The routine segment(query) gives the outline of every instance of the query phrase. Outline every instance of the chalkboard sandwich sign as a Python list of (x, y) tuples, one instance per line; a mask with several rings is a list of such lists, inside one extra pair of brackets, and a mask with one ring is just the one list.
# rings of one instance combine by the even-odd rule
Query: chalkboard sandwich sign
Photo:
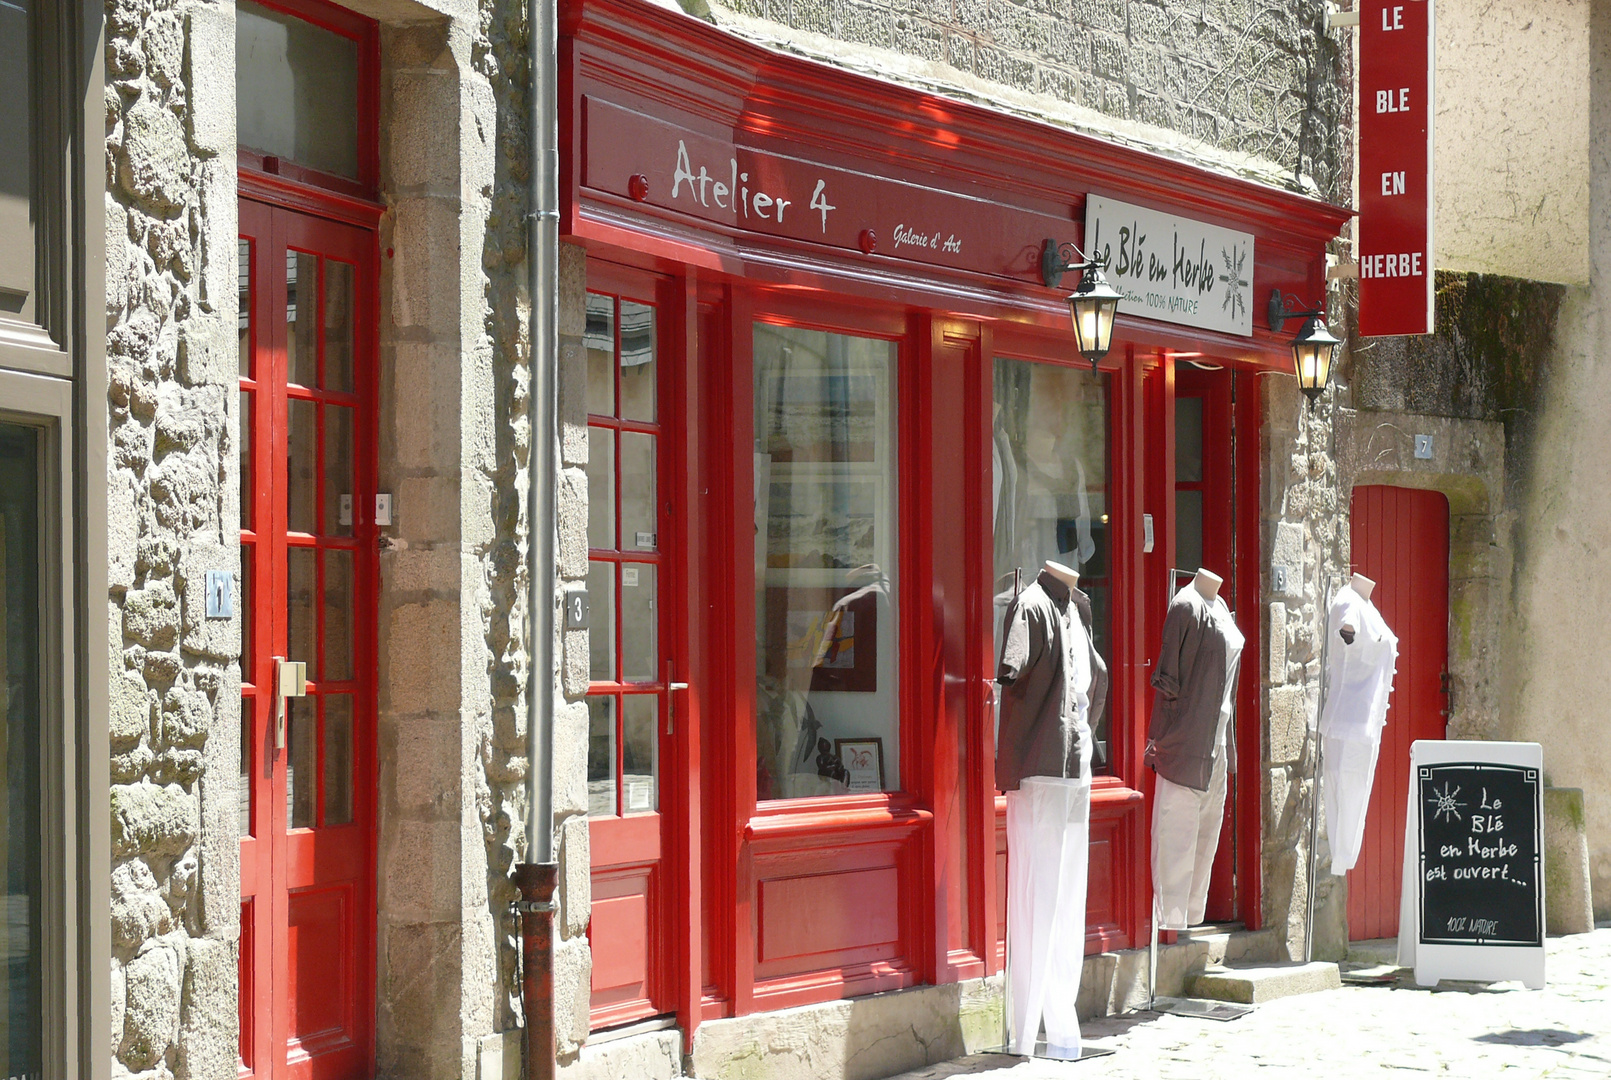
[(1519, 980), (1532, 989), (1544, 987), (1544, 913), (1542, 813), (1542, 747), (1535, 743), (1423, 741), (1413, 743), (1405, 828), (1405, 857), (1399, 943), (1399, 964), (1414, 967), (1416, 983), (1428, 986), (1443, 978), (1483, 981)]

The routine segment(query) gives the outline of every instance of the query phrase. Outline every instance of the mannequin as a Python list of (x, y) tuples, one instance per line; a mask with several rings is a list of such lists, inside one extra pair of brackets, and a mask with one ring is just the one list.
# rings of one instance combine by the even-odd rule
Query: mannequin
[(996, 768), (997, 788), (1006, 792), (1009, 859), (1007, 937), (1012, 1053), (1032, 1054), (1044, 1019), (1048, 1056), (1072, 1060), (1080, 1057), (1080, 1032), (1075, 1008), (1084, 956), (1092, 744), (1091, 730), (1101, 717), (1106, 697), (1106, 668), (1092, 641), (1090, 600), (1076, 588), (1078, 573), (1064, 565), (1048, 561), (1033, 583), (1014, 600), (1005, 617), (998, 677), (1002, 690)]
[(1071, 589), (1077, 588), (1080, 574), (1074, 570), (1060, 563), (1050, 560), (1046, 560), (1043, 565), (1045, 570), (1061, 581)]
[(1234, 701), (1238, 664), (1245, 641), (1219, 591), (1224, 579), (1209, 570), (1199, 569), (1189, 589), (1183, 588), (1172, 599), (1165, 622), (1162, 648), (1151, 683), (1156, 691), (1145, 757), (1157, 773), (1153, 810), (1153, 875), (1158, 929), (1179, 930), (1204, 921), (1209, 881), (1221, 829), (1229, 772), (1234, 771)]
[(1359, 854), (1396, 664), (1397, 640), (1370, 599), (1376, 583), (1357, 572), (1333, 599), (1327, 621), (1326, 702), (1319, 720), (1323, 754), (1323, 797), (1334, 874), (1341, 875), (1353, 868)]
[(1194, 576), (1192, 584), (1207, 602), (1212, 604), (1216, 599), (1223, 580), (1220, 576), (1200, 567)]

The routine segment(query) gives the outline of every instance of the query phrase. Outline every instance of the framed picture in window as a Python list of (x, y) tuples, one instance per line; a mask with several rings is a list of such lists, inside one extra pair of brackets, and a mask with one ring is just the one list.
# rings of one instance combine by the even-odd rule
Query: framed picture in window
[(847, 788), (850, 793), (875, 793), (885, 790), (885, 778), (882, 745), (882, 739), (878, 737), (840, 738), (835, 740), (835, 750), (848, 774)]
[(811, 692), (876, 692), (878, 688), (878, 598), (882, 594), (877, 584), (860, 587), (770, 587), (765, 590), (765, 619), (767, 674), (796, 686), (804, 682)]

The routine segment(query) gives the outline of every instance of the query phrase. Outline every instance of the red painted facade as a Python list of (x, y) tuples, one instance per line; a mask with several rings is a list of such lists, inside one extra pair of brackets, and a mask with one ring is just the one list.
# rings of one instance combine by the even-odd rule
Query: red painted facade
[[(1255, 234), (1250, 296), (1323, 294), (1325, 246), (1349, 215), (1331, 206), (1072, 132), (759, 49), (685, 16), (633, 0), (572, 0), (561, 9), (562, 233), (588, 250), (588, 289), (655, 304), (662, 401), (677, 409), (660, 437), (676, 471), (662, 463), (663, 651), (691, 688), (676, 695), (676, 723), (659, 743), (659, 813), (594, 824), (594, 1027), (673, 1012), (688, 1035), (704, 1020), (1000, 971), (1005, 870), (1004, 802), (992, 785), (992, 366), (997, 357), (1076, 366), (1064, 295), (1038, 278), (1042, 240), (1082, 241), (1085, 195), (1095, 193)], [(752, 326), (757, 322), (883, 338), (897, 345), (900, 599), (898, 688), (900, 791), (772, 801), (756, 797)], [(1088, 949), (1136, 947), (1147, 935), (1149, 776), (1142, 765), (1151, 673), (1174, 564), (1177, 488), (1201, 492), (1205, 507), (1204, 562), (1218, 558), (1245, 637), (1236, 739), (1242, 763), (1260, 762), (1260, 376), (1291, 371), (1288, 343), (1256, 318), (1250, 338), (1121, 316), (1106, 373), (1111, 574), (1112, 768), (1093, 785)], [(1260, 916), (1259, 769), (1243, 765), (1231, 809), (1214, 913), (1256, 926)], [(1175, 474), (1176, 401), (1181, 394), (1205, 400), (1205, 478), (1180, 485)], [(1143, 553), (1142, 514), (1153, 515), (1157, 544)]]

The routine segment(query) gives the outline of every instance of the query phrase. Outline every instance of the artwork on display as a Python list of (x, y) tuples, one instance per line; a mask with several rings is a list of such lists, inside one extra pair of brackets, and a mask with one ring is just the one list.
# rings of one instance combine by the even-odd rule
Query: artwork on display
[(877, 561), (877, 518), (881, 505), (881, 479), (877, 475), (859, 476), (835, 472), (826, 483), (807, 484), (799, 469), (779, 470), (774, 464), (767, 502), (767, 567), (777, 569), (802, 568), (849, 569)]
[[(810, 670), (809, 692), (850, 692), (873, 693), (877, 691), (877, 591), (870, 588), (844, 588), (771, 587), (766, 590), (767, 639), (784, 647), (768, 654), (783, 659), (789, 672)], [(784, 671), (769, 673), (783, 679)]]
[(882, 739), (877, 737), (840, 738), (835, 740), (835, 750), (848, 777), (846, 783), (849, 793), (875, 793), (885, 790), (885, 784)]

